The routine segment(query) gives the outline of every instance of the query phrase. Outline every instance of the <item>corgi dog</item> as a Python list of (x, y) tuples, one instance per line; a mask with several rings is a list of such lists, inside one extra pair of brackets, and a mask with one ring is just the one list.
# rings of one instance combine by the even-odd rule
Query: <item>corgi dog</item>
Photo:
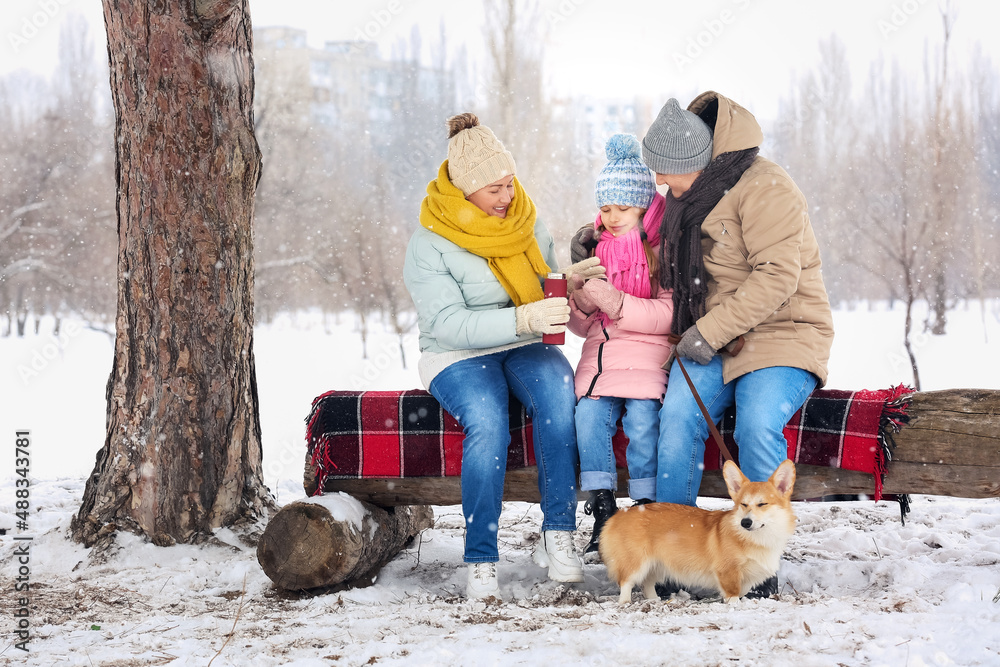
[(796, 475), (793, 461), (784, 460), (766, 482), (750, 482), (734, 462), (726, 461), (723, 476), (734, 505), (733, 509), (714, 511), (672, 503), (653, 503), (620, 510), (609, 518), (601, 533), (599, 553), (607, 568), (609, 578), (620, 586), (620, 604), (630, 603), (633, 586), (639, 585), (646, 599), (656, 599), (655, 583), (671, 580), (679, 585), (718, 590), (726, 602), (733, 602), (777, 573), (780, 557), (795, 528), (796, 520), (790, 502)]

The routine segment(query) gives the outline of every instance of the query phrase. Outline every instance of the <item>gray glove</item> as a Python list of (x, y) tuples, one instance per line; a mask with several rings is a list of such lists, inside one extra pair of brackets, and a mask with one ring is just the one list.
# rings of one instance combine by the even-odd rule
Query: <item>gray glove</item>
[(557, 334), (565, 331), (570, 315), (570, 309), (567, 297), (550, 297), (516, 307), (515, 312), (517, 335), (534, 334)]
[(707, 365), (717, 353), (717, 350), (709, 345), (700, 332), (696, 325), (692, 325), (683, 334), (680, 340), (675, 347), (675, 353), (677, 356), (689, 358), (701, 365)]
[(596, 231), (593, 224), (583, 226), (575, 233), (570, 243), (571, 260), (574, 264), (587, 258), (596, 245)]

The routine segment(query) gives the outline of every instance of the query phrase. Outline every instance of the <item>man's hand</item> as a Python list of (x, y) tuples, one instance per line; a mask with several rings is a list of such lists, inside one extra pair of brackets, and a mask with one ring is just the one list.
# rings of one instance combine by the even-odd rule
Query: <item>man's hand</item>
[(685, 357), (693, 360), (701, 365), (707, 365), (717, 353), (717, 350), (710, 346), (699, 331), (696, 325), (692, 325), (684, 333), (675, 348), (675, 355)]
[(584, 260), (589, 256), (591, 251), (596, 244), (596, 231), (593, 224), (583, 226), (575, 233), (570, 243), (571, 261), (575, 263)]

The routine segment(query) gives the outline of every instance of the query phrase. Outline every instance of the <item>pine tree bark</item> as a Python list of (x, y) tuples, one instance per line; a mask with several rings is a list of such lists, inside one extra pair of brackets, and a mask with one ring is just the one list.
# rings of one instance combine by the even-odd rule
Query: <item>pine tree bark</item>
[(252, 37), (247, 0), (104, 0), (111, 84), (116, 115), (116, 169), (119, 246), (115, 360), (107, 388), (108, 407), (106, 440), (86, 485), (82, 506), (72, 523), (73, 537), (89, 546), (119, 528), (141, 533), (159, 545), (193, 541), (217, 528), (260, 516), (273, 504), (262, 481), (260, 431), (253, 348), (253, 203), (262, 162), (254, 133)]

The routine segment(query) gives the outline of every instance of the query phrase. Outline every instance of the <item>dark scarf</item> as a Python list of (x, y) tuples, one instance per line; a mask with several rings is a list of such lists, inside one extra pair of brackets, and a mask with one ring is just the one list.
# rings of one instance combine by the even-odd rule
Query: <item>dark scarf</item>
[(760, 148), (753, 148), (719, 154), (702, 172), (689, 190), (676, 199), (669, 191), (666, 196), (666, 206), (660, 229), (660, 284), (664, 288), (673, 290), (673, 306), (672, 333), (681, 335), (704, 314), (708, 289), (701, 247), (701, 225), (709, 213), (726, 193), (736, 184), (756, 157)]

